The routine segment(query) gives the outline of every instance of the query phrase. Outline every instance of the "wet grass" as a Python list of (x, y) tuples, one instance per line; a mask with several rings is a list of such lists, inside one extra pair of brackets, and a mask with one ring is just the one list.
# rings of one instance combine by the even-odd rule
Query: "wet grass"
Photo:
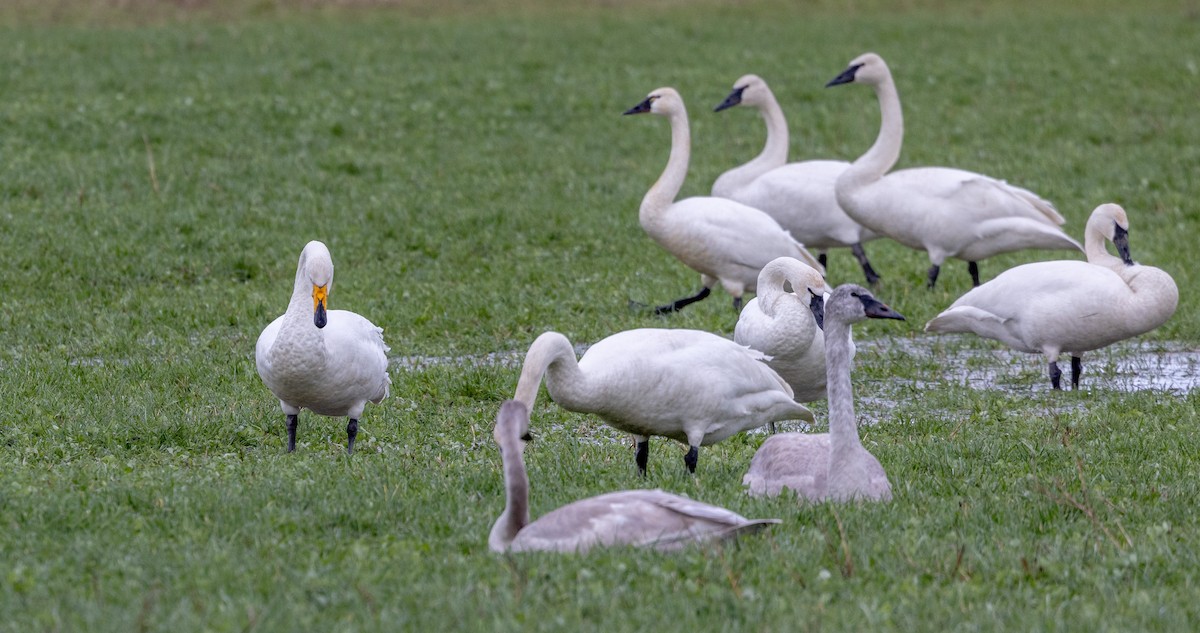
[[(48, 14), (43, 4), (8, 5), (0, 14), (0, 257), (4, 269), (0, 367), (0, 630), (758, 629), (1182, 630), (1197, 619), (1196, 442), (1196, 393), (1114, 388), (1104, 372), (1154, 366), (1120, 358), (1153, 352), (1135, 345), (1102, 358), (1080, 392), (1048, 393), (1041, 359), (998, 355), (990, 345), (946, 336), (928, 344), (919, 326), (969, 287), (965, 267), (948, 265), (935, 292), (923, 289), (927, 258), (881, 240), (867, 246), (885, 280), (877, 293), (910, 318), (907, 323), (865, 324), (855, 377), (864, 441), (888, 469), (897, 497), (889, 506), (815, 506), (744, 498), (739, 480), (762, 435), (742, 435), (704, 451), (698, 478), (684, 474), (679, 445), (654, 441), (648, 482), (637, 479), (623, 437), (543, 400), (534, 413), (539, 438), (529, 449), (535, 515), (579, 497), (625, 487), (656, 486), (785, 523), (733, 547), (671, 555), (617, 550), (580, 557), (494, 557), (485, 546), (502, 494), (490, 423), (517, 380), (511, 363), (396, 363), (392, 397), (363, 416), (357, 455), (344, 457), (344, 421), (302, 416), (297, 454), (284, 455), (283, 418), (253, 370), (252, 347), (260, 329), (283, 309), (300, 247), (314, 237), (329, 243), (338, 269), (333, 306), (360, 311), (382, 326), (397, 358), (478, 356), (521, 349), (547, 328), (586, 344), (623, 328), (664, 325), (731, 333), (735, 317), (723, 293), (666, 321), (629, 307), (694, 292), (698, 279), (653, 244), (635, 223), (637, 203), (665, 163), (669, 137), (664, 121), (619, 116), (658, 85), (675, 85), (692, 108), (694, 159), (684, 195), (704, 194), (718, 173), (758, 152), (762, 125), (750, 112), (708, 113), (746, 71), (766, 76), (791, 119), (794, 157), (854, 157), (872, 142), (879, 116), (869, 91), (820, 87), (864, 49), (884, 54), (897, 77), (909, 130), (901, 165), (946, 164), (977, 170), (1026, 186), (1056, 202), (1077, 237), (1093, 206), (1114, 200), (1130, 211), (1134, 257), (1170, 271), (1182, 289), (1179, 311), (1146, 345), (1193, 352), (1199, 347), (1195, 205), (1200, 123), (1195, 119), (1198, 15), (1191, 5), (1058, 7), (861, 3), (857, 8), (769, 3), (555, 7), (517, 0), (480, 6), (295, 10), (287, 3), (214, 3), (195, 20), (176, 13), (147, 20), (116, 12)], [(959, 368), (987, 376), (989, 362), (1004, 364), (993, 389), (964, 385)], [(1016, 263), (1059, 255), (1027, 252), (984, 262), (985, 279)], [(859, 281), (853, 259), (835, 251), (829, 268), (832, 281)]]

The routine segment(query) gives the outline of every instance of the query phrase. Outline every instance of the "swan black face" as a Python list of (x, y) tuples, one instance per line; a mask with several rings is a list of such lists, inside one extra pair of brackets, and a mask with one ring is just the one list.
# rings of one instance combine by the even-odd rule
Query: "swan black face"
[(836, 77), (828, 82), (824, 87), (829, 87), (854, 82), (857, 71), (864, 65), (860, 63), (849, 66), (849, 67)]
[(735, 87), (729, 95), (719, 104), (714, 108), (714, 112), (718, 112), (739, 105), (742, 101), (742, 96), (747, 86), (742, 86), (740, 87)]
[(906, 320), (905, 317), (877, 299), (869, 294), (865, 294), (855, 293), (853, 296), (859, 299), (863, 306), (865, 315), (870, 318), (882, 318), (889, 319)]
[(1128, 240), (1128, 231), (1118, 224), (1114, 223), (1114, 231), (1113, 242), (1117, 249), (1118, 253), (1126, 266), (1131, 266), (1136, 263), (1132, 260)]
[(651, 112), (651, 108), (652, 104), (658, 97), (654, 95), (651, 95), (641, 102), (623, 113), (625, 115), (630, 115), (634, 114), (647, 113)]
[(819, 329), (823, 330), (824, 314), (824, 309), (825, 301), (823, 295), (818, 294), (810, 291), (811, 298), (809, 307), (813, 315)]
[(324, 328), (327, 323), (327, 309), (328, 285), (322, 286), (313, 285), (314, 314), (314, 325), (318, 328)]

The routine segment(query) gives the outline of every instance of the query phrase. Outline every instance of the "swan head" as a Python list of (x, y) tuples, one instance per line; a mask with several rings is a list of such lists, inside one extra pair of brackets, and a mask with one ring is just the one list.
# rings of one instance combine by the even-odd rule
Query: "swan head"
[(713, 109), (715, 113), (739, 105), (746, 105), (754, 107), (761, 107), (773, 100), (773, 96), (765, 80), (754, 74), (749, 74), (741, 77), (733, 84), (733, 88), (729, 95)]
[(890, 72), (884, 60), (877, 54), (868, 52), (854, 59), (843, 72), (826, 84), (827, 87), (850, 83), (861, 83), (871, 85), (877, 85), (886, 81), (890, 76)]
[(1128, 267), (1135, 264), (1131, 257), (1128, 239), (1129, 224), (1126, 212), (1121, 206), (1113, 203), (1107, 203), (1099, 206), (1093, 211), (1088, 221), (1086, 229), (1088, 232), (1097, 231), (1106, 239), (1113, 242), (1122, 260)]
[(627, 115), (650, 113), (669, 116), (685, 110), (681, 95), (674, 89), (666, 86), (653, 91), (641, 102), (623, 113)]
[(825, 312), (827, 320), (834, 320), (848, 324), (856, 323), (867, 318), (876, 318), (905, 320), (905, 317), (874, 297), (866, 288), (853, 284), (844, 284), (836, 288), (826, 303)]
[(295, 292), (310, 292), (313, 300), (314, 322), (317, 328), (323, 328), (327, 323), (328, 295), (331, 290), (333, 275), (333, 264), (328, 248), (322, 242), (314, 240), (308, 243), (302, 251), (299, 261)]
[(494, 432), (494, 439), (502, 452), (514, 446), (518, 451), (523, 451), (526, 442), (531, 440), (532, 436), (529, 430), (530, 418), (530, 412), (524, 403), (516, 400), (508, 400), (503, 403), (497, 416)]

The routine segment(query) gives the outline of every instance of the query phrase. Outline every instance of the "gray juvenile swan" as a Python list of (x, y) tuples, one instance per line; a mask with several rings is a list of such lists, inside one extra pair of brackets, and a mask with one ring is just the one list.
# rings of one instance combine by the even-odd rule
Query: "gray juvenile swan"
[(871, 52), (854, 59), (848, 68), (826, 85), (861, 83), (874, 87), (882, 114), (880, 130), (874, 145), (837, 178), (836, 193), (840, 205), (853, 220), (910, 248), (927, 251), (932, 265), (928, 272), (928, 286), (933, 289), (943, 262), (948, 256), (967, 261), (974, 286), (979, 286), (978, 261), (998, 254), (1025, 249), (1082, 249), (1080, 245), (1058, 227), (1065, 221), (1052, 204), (1029, 191), (977, 173), (944, 167), (909, 168), (888, 173), (900, 156), (903, 133), (901, 105), (893, 78), (884, 60)]
[(793, 400), (793, 391), (777, 373), (761, 361), (762, 354), (711, 333), (694, 329), (644, 329), (621, 331), (593, 344), (577, 362), (571, 342), (559, 332), (544, 332), (528, 349), (514, 397), (532, 410), (543, 375), (549, 395), (562, 408), (575, 412), (596, 414), (613, 427), (633, 435), (637, 444), (635, 459), (639, 472), (646, 473), (649, 436), (669, 437), (690, 446), (683, 461), (690, 472), (695, 472), (700, 446), (711, 445), (744, 430), (783, 420), (813, 420), (811, 411)]
[(524, 444), (529, 440), (529, 409), (521, 402), (510, 400), (501, 405), (494, 431), (494, 438), (501, 452), (506, 493), (505, 509), (495, 522), (488, 538), (489, 549), (496, 552), (523, 551), (585, 552), (591, 548), (620, 545), (653, 547), (662, 550), (676, 550), (693, 543), (730, 538), (779, 523), (778, 519), (747, 519), (731, 511), (658, 490), (634, 490), (613, 492), (577, 501), (552, 511), (530, 523), (529, 516), (529, 482), (523, 459)]
[[(1082, 368), (1082, 354), (1149, 331), (1164, 323), (1176, 310), (1179, 290), (1170, 275), (1158, 268), (1136, 264), (1129, 254), (1127, 213), (1118, 205), (1109, 203), (1095, 208), (1085, 228), (1086, 261), (1051, 261), (1030, 263), (1009, 269), (992, 280), (964, 294), (947, 309), (926, 324), (925, 331), (943, 333), (971, 333), (997, 340), (1018, 351), (1045, 354), (1052, 388), (1061, 389), (1061, 374), (1056, 361), (1062, 352), (1071, 354), (1071, 384), (1077, 389)], [(1121, 257), (1113, 256), (1106, 250), (1105, 240), (1113, 241)]]
[(310, 241), (301, 252), (291, 298), (286, 312), (266, 327), (257, 341), (255, 350), (257, 370), (264, 383), (279, 400), (287, 421), (288, 452), (294, 452), (299, 411), (305, 407), (320, 415), (349, 418), (347, 451), (352, 454), (360, 417), (367, 401), (378, 403), (388, 395), (390, 380), (387, 370), (387, 348), (382, 337), (382, 329), (354, 312), (327, 309), (328, 295), (332, 288), (333, 264), (327, 247), (319, 241)]
[(901, 315), (876, 299), (864, 287), (846, 284), (836, 288), (825, 306), (825, 349), (828, 380), (829, 432), (824, 434), (786, 433), (769, 437), (757, 451), (743, 480), (751, 496), (776, 495), (784, 488), (789, 488), (811, 501), (844, 501), (855, 499), (886, 501), (891, 499), (891, 488), (884, 470), (876, 458), (862, 446), (857, 430), (850, 373), (850, 344), (851, 324), (867, 318), (905, 319)]
[(835, 191), (836, 180), (851, 163), (838, 160), (811, 160), (788, 163), (789, 134), (786, 119), (771, 89), (761, 77), (750, 74), (737, 79), (729, 96), (715, 108), (717, 112), (740, 105), (758, 109), (766, 125), (766, 140), (762, 152), (753, 159), (720, 175), (713, 184), (711, 195), (731, 199), (761, 210), (770, 215), (797, 240), (818, 252), (818, 261), (824, 266), (826, 262), (826, 251), (831, 248), (850, 248), (862, 269), (869, 285), (880, 279), (868, 260), (862, 243), (880, 236), (851, 219), (838, 204)]
[(654, 113), (669, 119), (672, 135), (672, 145), (667, 165), (659, 178), (644, 196), (639, 212), (639, 222), (650, 237), (686, 265), (701, 274), (702, 288), (699, 293), (656, 308), (658, 314), (676, 311), (709, 295), (717, 281), (732, 295), (734, 308), (740, 311), (743, 293), (754, 292), (759, 271), (771, 260), (780, 256), (794, 257), (824, 272), (823, 266), (797, 241), (765, 212), (725, 198), (696, 196), (675, 202), (686, 176), (690, 157), (690, 133), (686, 109), (678, 92), (671, 88), (660, 88), (623, 114)]

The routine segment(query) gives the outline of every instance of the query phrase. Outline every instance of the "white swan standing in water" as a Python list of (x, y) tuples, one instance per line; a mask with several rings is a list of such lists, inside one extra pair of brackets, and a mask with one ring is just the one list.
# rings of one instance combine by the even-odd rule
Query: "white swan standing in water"
[(257, 370), (264, 383), (279, 400), (287, 421), (288, 452), (294, 451), (299, 411), (306, 408), (320, 415), (336, 417), (347, 416), (348, 453), (352, 453), (360, 417), (367, 401), (378, 403), (388, 395), (390, 380), (387, 371), (386, 347), (382, 337), (382, 329), (356, 313), (343, 310), (328, 310), (327, 303), (333, 280), (333, 263), (327, 247), (319, 241), (310, 241), (301, 253), (291, 298), (286, 312), (266, 327), (258, 339), (255, 350)]
[(877, 55), (869, 52), (853, 60), (848, 68), (826, 85), (861, 83), (874, 87), (881, 110), (881, 127), (874, 145), (837, 178), (836, 193), (840, 205), (853, 220), (910, 248), (927, 251), (931, 262), (927, 280), (930, 288), (935, 285), (941, 265), (948, 256), (967, 261), (974, 286), (979, 286), (978, 261), (998, 254), (1025, 249), (1083, 249), (1059, 227), (1065, 221), (1052, 204), (1029, 191), (977, 173), (944, 167), (909, 168), (888, 173), (898, 159), (903, 138), (903, 120), (898, 92), (886, 63)]
[(640, 473), (646, 473), (649, 436), (664, 436), (689, 445), (684, 461), (689, 471), (695, 473), (699, 447), (714, 444), (744, 430), (783, 420), (814, 420), (811, 411), (793, 400), (793, 391), (777, 373), (761, 361), (763, 355), (717, 335), (697, 330), (677, 329), (637, 329), (618, 332), (592, 345), (578, 362), (570, 341), (559, 332), (544, 332), (528, 349), (514, 397), (532, 410), (543, 375), (550, 398), (565, 410), (598, 415), (609, 425), (634, 436), (637, 446), (635, 460)]
[(850, 344), (851, 324), (866, 318), (905, 319), (901, 315), (876, 299), (865, 288), (848, 284), (837, 287), (825, 305), (825, 349), (828, 380), (829, 432), (824, 434), (788, 433), (770, 436), (757, 451), (742, 482), (753, 496), (776, 495), (784, 488), (789, 488), (811, 501), (844, 501), (855, 499), (886, 501), (891, 499), (891, 488), (885, 472), (879, 462), (861, 443), (857, 430), (850, 373)]
[(501, 452), (506, 493), (505, 509), (494, 524), (488, 539), (489, 548), (495, 552), (524, 551), (585, 552), (591, 548), (621, 545), (653, 547), (662, 550), (676, 550), (693, 543), (730, 538), (779, 523), (778, 519), (748, 519), (728, 510), (658, 490), (633, 490), (613, 492), (577, 501), (552, 511), (531, 522), (529, 518), (529, 482), (523, 458), (524, 444), (532, 438), (529, 432), (529, 409), (521, 402), (511, 400), (502, 404), (494, 431), (494, 438)]
[(750, 74), (737, 79), (729, 96), (715, 108), (717, 112), (740, 105), (749, 106), (758, 110), (766, 124), (766, 142), (760, 154), (749, 162), (720, 174), (712, 186), (712, 195), (731, 199), (766, 212), (796, 239), (818, 253), (818, 262), (826, 266), (826, 251), (831, 248), (850, 248), (862, 269), (868, 284), (876, 283), (879, 277), (867, 258), (862, 243), (880, 236), (851, 219), (838, 204), (835, 191), (836, 179), (851, 163), (837, 160), (812, 160), (788, 163), (789, 135), (786, 119), (772, 91), (761, 77)]
[(639, 222), (652, 239), (686, 265), (701, 274), (702, 288), (699, 293), (656, 308), (658, 314), (677, 311), (690, 304), (706, 298), (717, 281), (733, 296), (734, 309), (740, 310), (745, 291), (754, 292), (759, 271), (771, 260), (780, 256), (794, 257), (824, 272), (823, 266), (773, 219), (763, 211), (723, 198), (697, 196), (675, 202), (686, 175), (690, 158), (690, 133), (686, 109), (678, 92), (671, 88), (659, 88), (624, 114), (654, 113), (667, 117), (671, 125), (672, 143), (668, 162), (660, 177), (644, 196), (639, 213)]
[[(1049, 363), (1048, 371), (1053, 389), (1061, 389), (1061, 373), (1056, 361), (1062, 352), (1071, 354), (1071, 384), (1077, 389), (1082, 368), (1082, 354), (1145, 333), (1161, 325), (1174, 313), (1178, 302), (1178, 288), (1169, 274), (1158, 268), (1133, 263), (1128, 246), (1128, 220), (1125, 210), (1111, 202), (1095, 208), (1085, 228), (1085, 249), (1087, 261), (1044, 261), (1017, 266), (963, 295), (951, 306), (926, 324), (925, 331), (945, 333), (972, 333), (1001, 342), (1018, 351), (1043, 354)], [(1121, 257), (1113, 256), (1106, 250), (1105, 240), (1113, 241)]]
[[(741, 312), (734, 333), (734, 341), (764, 354), (767, 358), (766, 363), (791, 386), (796, 402), (810, 402), (824, 398), (826, 394), (826, 370), (824, 336), (822, 329), (824, 295), (832, 291), (820, 273), (800, 261), (787, 257), (781, 257), (767, 264), (758, 277), (758, 295), (747, 303)], [(774, 423), (769, 423), (771, 433), (775, 432)], [(785, 284), (794, 291), (785, 291)]]

